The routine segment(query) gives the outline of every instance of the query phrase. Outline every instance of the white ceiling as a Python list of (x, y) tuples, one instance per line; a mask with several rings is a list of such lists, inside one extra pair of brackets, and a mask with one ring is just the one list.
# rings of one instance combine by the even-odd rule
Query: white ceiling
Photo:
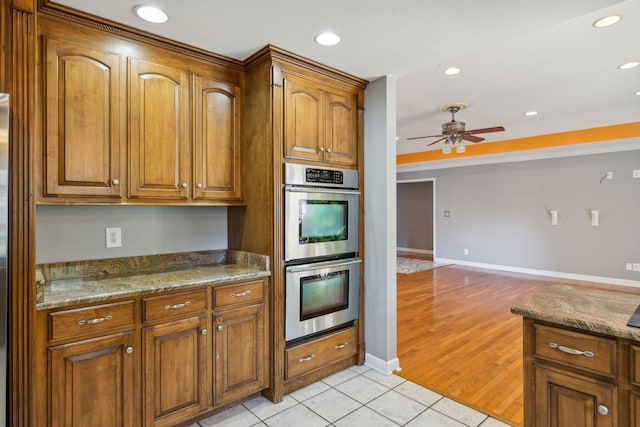
[[(385, 75), (397, 79), (397, 153), (424, 151), (429, 140), (406, 142), (407, 137), (440, 133), (440, 125), (451, 117), (438, 109), (440, 105), (458, 102), (469, 105), (455, 117), (472, 129), (503, 125), (507, 131), (483, 135), (486, 142), (572, 130), (640, 121), (640, 96), (634, 95), (640, 88), (640, 67), (629, 70), (617, 70), (619, 64), (640, 60), (640, 1), (586, 0), (325, 0), (319, 3), (296, 0), (244, 0), (222, 1), (200, 0), (60, 0), (61, 4), (236, 59), (243, 60), (268, 43), (371, 81)], [(158, 5), (169, 14), (169, 22), (160, 25), (143, 22), (132, 13), (136, 4)], [(313, 39), (315, 35), (328, 29), (342, 36), (342, 43), (334, 47), (318, 46)], [(597, 29), (591, 26), (594, 20), (610, 14), (621, 14), (623, 19), (612, 27)], [(457, 76), (445, 76), (441, 71), (452, 64), (464, 70)], [(540, 111), (536, 117), (526, 117), (524, 113), (530, 110)]]

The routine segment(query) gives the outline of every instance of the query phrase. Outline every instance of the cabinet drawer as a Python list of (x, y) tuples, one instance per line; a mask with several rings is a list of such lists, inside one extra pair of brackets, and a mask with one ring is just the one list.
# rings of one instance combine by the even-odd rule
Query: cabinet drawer
[(262, 281), (246, 282), (238, 284), (224, 285), (215, 287), (213, 291), (214, 295), (214, 307), (217, 309), (225, 306), (249, 303), (260, 301), (264, 299), (264, 282)]
[(333, 334), (314, 341), (296, 346), (286, 350), (286, 368), (285, 375), (287, 379), (305, 373), (332, 363), (355, 354), (357, 349), (357, 335), (356, 328), (352, 327), (344, 331)]
[(196, 291), (166, 295), (147, 298), (143, 298), (143, 321), (146, 322), (165, 319), (169, 317), (188, 315), (201, 312), (206, 310), (206, 304), (207, 300), (206, 293), (206, 289), (202, 289)]
[(545, 359), (561, 363), (568, 366), (579, 368), (611, 377), (615, 377), (616, 355), (616, 341), (601, 337), (540, 325), (535, 325), (535, 355)]
[(108, 304), (55, 312), (49, 313), (50, 331), (50, 341), (72, 338), (76, 340), (77, 336), (101, 333), (106, 333), (117, 328), (134, 327), (134, 301), (121, 302), (123, 303)]

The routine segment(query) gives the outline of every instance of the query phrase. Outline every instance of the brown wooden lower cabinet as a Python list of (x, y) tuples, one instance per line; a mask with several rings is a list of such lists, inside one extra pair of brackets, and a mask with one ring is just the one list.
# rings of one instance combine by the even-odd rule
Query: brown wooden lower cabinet
[(54, 427), (117, 426), (132, 426), (137, 424), (135, 420), (135, 375), (135, 349), (136, 337), (133, 331), (124, 333), (51, 347), (49, 351), (50, 364), (51, 420), (50, 425)]
[(165, 323), (143, 329), (144, 373), (143, 389), (144, 407), (144, 427), (168, 426), (197, 415), (207, 409), (207, 341), (207, 315)]
[(627, 339), (549, 323), (524, 317), (524, 391), (525, 427), (613, 427), (640, 426), (640, 348), (637, 343)]
[[(35, 358), (39, 375), (34, 376), (34, 400), (35, 426), (87, 427), (152, 427), (181, 425), (214, 412), (217, 408), (260, 391), (268, 385), (267, 329), (267, 278), (219, 285), (223, 293), (215, 292), (217, 285), (193, 289), (188, 292), (170, 292), (112, 303), (39, 312), (37, 318), (39, 356)], [(230, 299), (220, 298), (216, 306), (214, 295), (227, 295)]]
[(264, 317), (264, 304), (259, 304), (214, 314), (215, 339), (215, 375), (214, 379), (215, 397), (215, 405), (219, 406), (262, 389), (266, 385), (265, 371), (265, 359), (264, 346), (265, 340)]
[(575, 374), (566, 372), (542, 365), (535, 365), (536, 412), (536, 425), (540, 427), (552, 426), (591, 427), (610, 427), (616, 425), (617, 415), (616, 386)]

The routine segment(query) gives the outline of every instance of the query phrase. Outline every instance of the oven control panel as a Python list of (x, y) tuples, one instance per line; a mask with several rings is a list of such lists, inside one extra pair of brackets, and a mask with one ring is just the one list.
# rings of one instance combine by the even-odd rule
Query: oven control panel
[(357, 189), (359, 185), (358, 180), (358, 171), (351, 169), (345, 169), (325, 167), (321, 168), (299, 164), (285, 163), (285, 184), (288, 185), (303, 187), (321, 187), (351, 189)]
[(337, 170), (333, 170), (313, 168), (305, 168), (305, 180), (307, 184), (317, 183), (322, 184), (335, 184), (342, 185), (344, 182), (344, 175), (343, 171)]

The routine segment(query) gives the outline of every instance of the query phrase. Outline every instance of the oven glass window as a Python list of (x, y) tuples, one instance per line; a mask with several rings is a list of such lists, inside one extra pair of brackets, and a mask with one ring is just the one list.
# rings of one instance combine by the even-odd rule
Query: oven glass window
[(346, 270), (325, 274), (304, 277), (300, 281), (301, 291), (300, 320), (305, 320), (345, 309), (348, 307), (349, 275), (349, 271)]
[(304, 244), (337, 241), (344, 241), (348, 239), (348, 201), (301, 200), (299, 206), (299, 243)]

